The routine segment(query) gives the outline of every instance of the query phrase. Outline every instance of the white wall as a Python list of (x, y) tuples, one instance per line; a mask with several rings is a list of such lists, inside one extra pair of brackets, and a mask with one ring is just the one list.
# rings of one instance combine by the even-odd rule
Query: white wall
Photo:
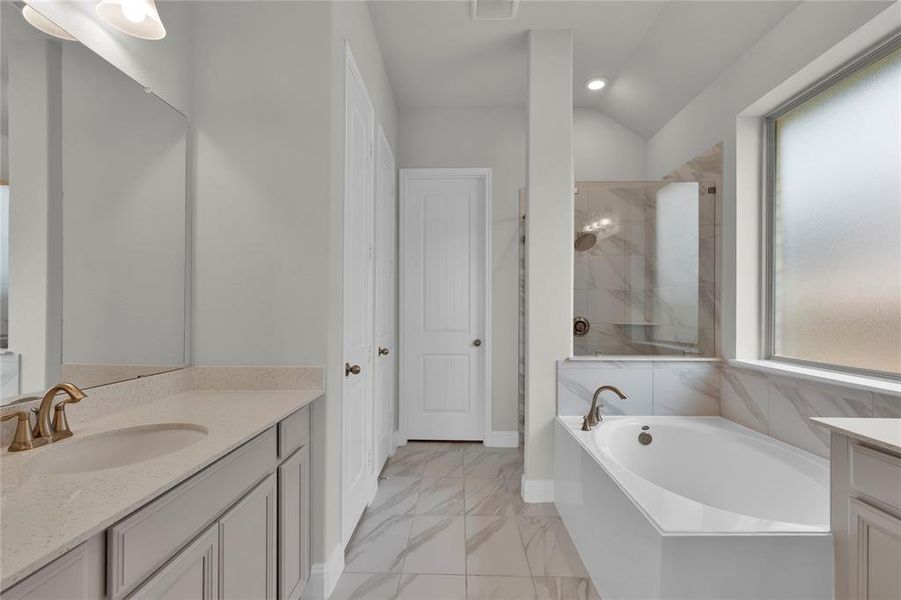
[(573, 112), (573, 152), (576, 181), (607, 181), (640, 180), (645, 178), (645, 166), (647, 146), (647, 141), (597, 109), (577, 108)]
[(191, 112), (191, 76), (192, 62), (187, 58), (191, 55), (193, 10), (191, 2), (162, 1), (157, 3), (160, 16), (167, 30), (167, 36), (162, 40), (150, 42), (124, 34), (102, 22), (96, 14), (94, 1), (27, 0), (27, 4), (34, 6), (37, 10), (145, 87), (151, 88), (153, 92), (187, 115)]
[(193, 354), (194, 364), (302, 365), (324, 363), (327, 338), (325, 321), (327, 268), (323, 260), (328, 244), (328, 159), (329, 129), (328, 62), (321, 59), (328, 44), (328, 6), (319, 3), (245, 2), (197, 2), (194, 35), (194, 114), (195, 254)]
[(147, 94), (123, 73), (80, 44), (63, 45), (62, 88), (62, 151), (65, 206), (63, 213), (63, 363), (143, 363), (176, 365), (184, 363), (186, 210), (186, 119), (157, 97)]
[(527, 437), (525, 448), (525, 473), (523, 479), (523, 497), (529, 501), (548, 501), (552, 499), (554, 436), (553, 424), (556, 412), (556, 362), (572, 355), (571, 319), (573, 302), (573, 245), (574, 211), (573, 203), (572, 34), (571, 30), (532, 30), (529, 34), (528, 133), (526, 235), (526, 370), (525, 429)]
[(526, 151), (526, 112), (518, 108), (498, 108), (494, 109), (410, 109), (401, 111), (399, 131), (399, 167), (404, 168), (439, 167), (486, 167), (492, 169), (492, 262), (492, 334), (493, 344), (492, 367), (492, 431), (516, 431), (518, 398), (517, 379), (518, 350), (519, 210), (519, 190), (525, 187)]

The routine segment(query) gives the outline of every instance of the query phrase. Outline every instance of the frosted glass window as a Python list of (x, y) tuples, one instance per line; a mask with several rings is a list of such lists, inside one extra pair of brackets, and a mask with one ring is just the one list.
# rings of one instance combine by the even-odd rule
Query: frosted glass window
[(901, 373), (901, 47), (860, 69), (773, 121), (775, 149), (772, 190), (771, 352), (773, 356), (852, 369), (893, 373)]

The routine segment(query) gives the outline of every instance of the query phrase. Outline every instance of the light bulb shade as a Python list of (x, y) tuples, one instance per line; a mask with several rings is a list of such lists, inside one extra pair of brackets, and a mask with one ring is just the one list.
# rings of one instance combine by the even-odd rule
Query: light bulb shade
[(161, 20), (154, 0), (101, 0), (96, 7), (97, 14), (108, 24), (122, 32), (138, 38), (149, 40), (160, 40), (166, 36), (166, 30)]
[(23, 18), (30, 24), (39, 30), (51, 36), (68, 41), (78, 41), (74, 37), (27, 4), (22, 10)]

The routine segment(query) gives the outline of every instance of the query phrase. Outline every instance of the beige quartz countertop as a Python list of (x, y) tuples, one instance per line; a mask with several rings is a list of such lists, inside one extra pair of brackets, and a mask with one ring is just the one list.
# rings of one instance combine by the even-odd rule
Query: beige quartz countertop
[(831, 430), (855, 439), (895, 453), (901, 453), (901, 419), (897, 418), (813, 418), (812, 420)]
[[(0, 589), (5, 589), (121, 519), (322, 395), (322, 390), (294, 390), (290, 391), (193, 391), (176, 394), (107, 416), (73, 428), (74, 437), (29, 451), (11, 453), (4, 449), (0, 455)], [(192, 423), (207, 429), (209, 433), (194, 444), (176, 452), (140, 463), (90, 472), (63, 475), (38, 473), (28, 467), (30, 461), (46, 453), (56, 452), (90, 435), (123, 428), (159, 423)], [(78, 410), (78, 406), (70, 406), (69, 411)]]

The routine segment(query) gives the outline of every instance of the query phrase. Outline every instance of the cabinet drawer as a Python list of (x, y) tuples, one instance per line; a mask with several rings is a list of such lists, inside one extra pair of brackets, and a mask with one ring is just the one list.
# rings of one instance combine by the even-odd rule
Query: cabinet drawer
[(273, 470), (276, 460), (277, 443), (275, 428), (271, 428), (190, 479), (108, 529), (108, 595), (113, 600), (119, 600), (208, 525), (218, 518), (221, 513)]
[(279, 439), (279, 458), (284, 458), (288, 456), (298, 448), (308, 443), (310, 435), (310, 406), (305, 406), (291, 415), (282, 420), (278, 425)]
[(851, 485), (852, 489), (901, 511), (901, 459), (863, 446), (851, 445)]

